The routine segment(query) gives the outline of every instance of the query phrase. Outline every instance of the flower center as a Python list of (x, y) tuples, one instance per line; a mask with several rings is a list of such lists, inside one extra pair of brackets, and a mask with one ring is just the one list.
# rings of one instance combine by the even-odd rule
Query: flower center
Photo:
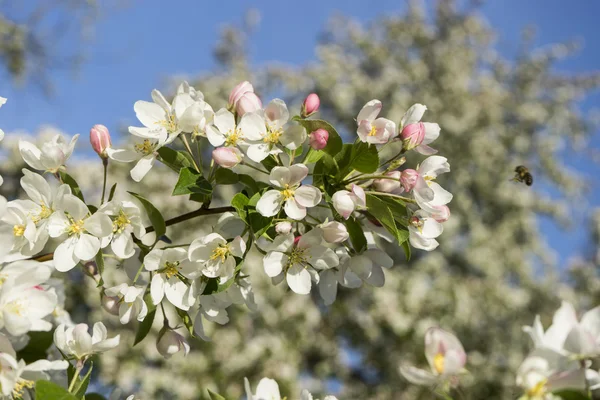
[(165, 263), (164, 274), (168, 277), (166, 278), (170, 278), (173, 276), (177, 275), (179, 271), (179, 262), (167, 262)]
[(40, 208), (40, 210), (37, 215), (36, 215), (32, 217), (32, 221), (36, 224), (40, 222), (41, 220), (49, 218), (52, 214), (53, 210), (44, 203), (41, 203)]
[(9, 303), (5, 306), (5, 310), (9, 312), (18, 316), (22, 316), (23, 314), (24, 307), (21, 303), (17, 301), (12, 301), (14, 302)]
[(148, 139), (146, 139), (141, 143), (139, 143), (134, 146), (135, 151), (144, 155), (149, 155), (153, 153), (154, 152), (155, 144)]
[(228, 245), (219, 245), (218, 247), (214, 249), (211, 256), (210, 255), (210, 260), (215, 260), (219, 259), (223, 263), (225, 262), (230, 252)]
[(84, 224), (84, 220), (74, 221), (76, 220), (71, 219), (71, 224), (67, 229), (67, 234), (70, 236), (77, 234), (78, 235), (84, 232), (84, 230), (85, 230), (83, 226)]
[(263, 139), (263, 142), (266, 143), (270, 144), (274, 144), (278, 143), (280, 138), (283, 133), (283, 129), (275, 129), (271, 127), (268, 127), (267, 132)]
[(291, 186), (287, 184), (284, 186), (284, 190), (282, 191), (282, 195), (285, 201), (293, 198), (295, 193), (295, 192), (294, 188), (290, 187)]
[(423, 220), (416, 216), (412, 216), (409, 221), (411, 225), (417, 229), (422, 233), (423, 226), (424, 224)]
[(24, 235), (25, 229), (26, 228), (25, 225), (14, 225), (13, 228), (13, 233), (15, 237), (21, 237)]
[(307, 249), (295, 247), (292, 251), (289, 257), (288, 263), (288, 267), (290, 267), (296, 264), (306, 264), (307, 262)]
[(156, 124), (161, 126), (165, 128), (168, 132), (168, 133), (172, 133), (176, 131), (177, 129), (177, 123), (174, 115), (169, 114), (167, 117), (167, 120), (161, 120), (156, 122)]
[(24, 391), (27, 387), (27, 389), (32, 389), (34, 386), (35, 382), (30, 380), (27, 380), (20, 378), (16, 381), (14, 388), (12, 392), (12, 397), (16, 399), (21, 398), (23, 397)]
[(238, 145), (238, 142), (242, 140), (243, 136), (241, 130), (237, 128), (236, 128), (227, 132), (226, 136), (225, 145), (228, 146), (234, 147)]
[(374, 126), (372, 126), (370, 132), (369, 131), (368, 136), (375, 136), (377, 133), (377, 128)]
[(113, 233), (122, 233), (124, 230), (131, 222), (123, 211), (124, 210), (120, 210), (118, 217), (113, 221)]
[(437, 353), (439, 354), (436, 354), (433, 360), (433, 364), (435, 371), (439, 374), (443, 374), (444, 370), (444, 364), (445, 358), (443, 354), (441, 353)]
[(546, 392), (546, 387), (547, 379), (543, 379), (540, 381), (534, 386), (527, 391), (527, 396), (530, 397), (534, 398), (538, 397), (541, 398)]

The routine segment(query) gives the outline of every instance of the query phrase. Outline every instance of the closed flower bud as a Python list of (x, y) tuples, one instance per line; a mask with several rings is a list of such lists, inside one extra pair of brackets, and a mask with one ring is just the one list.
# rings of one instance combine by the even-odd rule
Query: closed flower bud
[(314, 131), (310, 134), (310, 146), (315, 150), (321, 150), (326, 147), (329, 138), (329, 134), (327, 130), (321, 128)]
[(408, 151), (420, 145), (423, 141), (425, 137), (425, 126), (421, 121), (416, 123), (408, 124), (402, 129), (401, 136), (403, 143), (404, 150)]
[(341, 243), (349, 238), (349, 234), (345, 225), (339, 222), (335, 221), (332, 221), (321, 224), (320, 227), (323, 233), (323, 238), (326, 242), (331, 243)]
[(437, 222), (442, 223), (447, 222), (450, 217), (450, 211), (447, 205), (439, 205), (437, 206), (432, 206), (438, 211), (434, 213), (431, 213), (432, 218), (436, 220)]
[(111, 139), (110, 134), (107, 128), (103, 125), (96, 124), (92, 127), (90, 131), (90, 140), (92, 147), (97, 154), (103, 159), (107, 159), (106, 149), (111, 147)]
[(287, 234), (291, 232), (292, 230), (292, 224), (288, 221), (284, 221), (276, 224), (275, 229), (278, 234)]
[(215, 162), (220, 166), (224, 168), (232, 168), (237, 165), (242, 161), (242, 155), (239, 149), (231, 147), (220, 147), (212, 151), (212, 157)]
[(233, 108), (239, 100), (245, 93), (249, 92), (253, 93), (254, 91), (252, 84), (247, 81), (245, 81), (238, 84), (231, 92), (229, 98), (229, 106)]
[(164, 327), (159, 334), (156, 345), (158, 351), (163, 357), (168, 358), (177, 353), (183, 350), (185, 356), (190, 352), (190, 347), (185, 338), (180, 334), (169, 328)]
[(109, 313), (113, 315), (119, 315), (120, 300), (119, 297), (115, 296), (109, 296), (102, 292), (101, 297), (101, 304), (104, 309)]
[(237, 102), (235, 107), (237, 112), (240, 117), (247, 113), (256, 111), (262, 109), (262, 103), (259, 97), (255, 93), (251, 92), (246, 92)]
[(401, 172), (400, 181), (403, 187), (406, 192), (409, 192), (416, 186), (418, 178), (419, 178), (419, 174), (416, 170), (412, 169), (406, 169)]
[(400, 188), (401, 182), (400, 184), (401, 171), (392, 171), (385, 174), (385, 176), (390, 178), (375, 179), (373, 183), (373, 187), (378, 191), (382, 192), (391, 193), (396, 191)]
[(310, 93), (306, 98), (303, 104), (302, 109), (302, 117), (307, 117), (318, 111), (318, 110), (320, 106), (320, 99), (317, 94), (313, 93)]

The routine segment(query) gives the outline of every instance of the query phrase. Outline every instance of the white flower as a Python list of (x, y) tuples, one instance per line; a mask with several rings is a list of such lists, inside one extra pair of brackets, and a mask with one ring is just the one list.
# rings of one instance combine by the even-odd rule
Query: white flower
[(66, 162), (71, 155), (73, 151), (79, 135), (74, 135), (69, 143), (66, 143), (61, 134), (54, 136), (52, 140), (43, 144), (41, 149), (32, 143), (22, 140), (19, 141), (19, 147), (20, 153), (23, 159), (28, 165), (34, 169), (55, 173), (65, 169)]
[(540, 400), (548, 400), (556, 398), (550, 394), (554, 391), (566, 389), (585, 391), (586, 385), (586, 370), (580, 368), (578, 363), (569, 359), (565, 356), (551, 349), (545, 348), (537, 348), (527, 356), (517, 371), (516, 384), (524, 389), (525, 395), (519, 399)]
[(51, 268), (44, 264), (37, 263), (33, 261), (18, 261), (1, 268), (0, 275), (4, 280), (0, 288), (0, 329), (3, 329), (13, 336), (25, 335), (28, 331), (48, 331), (52, 328), (52, 324), (44, 319), (53, 312), (57, 304), (57, 296), (54, 289), (47, 289), (42, 286), (50, 278)]
[(244, 383), (246, 394), (246, 398), (249, 400), (281, 400), (281, 397), (278, 385), (276, 381), (272, 379), (268, 378), (263, 378), (260, 380), (255, 393), (251, 389), (250, 384), (247, 378), (244, 378)]
[(326, 270), (335, 267), (339, 264), (339, 260), (336, 254), (332, 250), (321, 245), (321, 236), (311, 231), (300, 238), (296, 245), (293, 234), (281, 235), (276, 237), (274, 241), (270, 244), (269, 252), (264, 256), (263, 261), (265, 271), (268, 276), (272, 278), (276, 277), (285, 272), (288, 285), (293, 291), (299, 294), (306, 294), (310, 293), (311, 287), (311, 276), (318, 280), (318, 276), (315, 270)]
[(143, 321), (148, 311), (147, 306), (143, 299), (145, 288), (142, 287), (130, 286), (126, 284), (122, 284), (105, 290), (106, 295), (111, 296), (111, 298), (117, 297), (119, 302), (118, 309), (119, 320), (122, 324), (126, 324), (130, 322), (132, 318), (136, 318), (139, 321)]
[(371, 285), (377, 287), (382, 287), (385, 282), (385, 276), (383, 272), (383, 268), (390, 269), (394, 264), (393, 259), (383, 251), (378, 249), (369, 249), (361, 254), (350, 257), (348, 268), (350, 270), (345, 272), (345, 279), (353, 281), (354, 276), (348, 276), (348, 272), (352, 272), (362, 280)]
[(434, 207), (448, 204), (452, 199), (452, 194), (444, 189), (436, 182), (434, 182), (438, 175), (450, 171), (450, 167), (445, 157), (437, 156), (430, 156), (421, 163), (417, 169), (419, 175), (415, 187), (413, 191), (416, 202), (421, 208), (431, 213), (436, 213), (438, 210)]
[(440, 126), (436, 123), (419, 123), (428, 107), (421, 104), (415, 104), (409, 108), (401, 120), (399, 129), (402, 131), (402, 136), (405, 141), (412, 139), (405, 132), (410, 131), (411, 127), (406, 127), (411, 124), (423, 124), (418, 128), (423, 131), (418, 140), (406, 148), (410, 149), (414, 148), (418, 152), (424, 155), (428, 155), (435, 154), (437, 151), (429, 146), (428, 145), (437, 139), (440, 134)]
[(106, 328), (102, 322), (96, 322), (93, 327), (93, 335), (88, 334), (88, 325), (84, 324), (78, 324), (73, 327), (67, 328), (62, 324), (57, 327), (54, 333), (54, 343), (57, 347), (65, 356), (74, 358), (78, 360), (84, 359), (94, 354), (105, 352), (118, 346), (120, 341), (120, 334), (114, 337), (109, 339)]
[[(308, 390), (304, 389), (301, 391), (300, 400), (314, 400), (312, 395)], [(323, 397), (323, 400), (336, 400), (338, 399), (334, 396), (330, 395)], [(318, 399), (314, 399), (315, 400), (320, 400)]]
[(113, 200), (101, 206), (98, 212), (104, 213), (112, 218), (112, 232), (102, 240), (102, 247), (106, 247), (110, 242), (112, 250), (116, 256), (122, 259), (126, 259), (132, 257), (135, 252), (133, 239), (133, 235), (141, 239), (146, 233), (144, 225), (143, 227), (141, 210), (135, 203), (128, 201), (117, 202)]
[(276, 167), (271, 170), (270, 177), (270, 183), (279, 189), (274, 190), (270, 190), (263, 194), (256, 206), (257, 211), (264, 216), (273, 216), (278, 214), (281, 209), (283, 203), (285, 203), (284, 209), (288, 217), (297, 220), (303, 219), (307, 213), (307, 208), (315, 206), (321, 202), (322, 196), (320, 190), (313, 186), (309, 185), (301, 185), (301, 183), (306, 177), (308, 173), (308, 168), (302, 164), (297, 164), (289, 167)]
[(393, 121), (383, 118), (377, 118), (382, 107), (382, 103), (378, 100), (371, 100), (363, 106), (356, 119), (358, 124), (357, 134), (362, 142), (377, 144), (382, 144), (387, 142), (396, 135), (396, 125)]
[(182, 335), (171, 329), (165, 327), (159, 334), (156, 344), (157, 349), (160, 354), (167, 359), (182, 350), (185, 356), (190, 352), (190, 347), (186, 339)]
[(355, 210), (357, 208), (362, 208), (366, 207), (366, 196), (363, 188), (352, 183), (351, 190), (352, 191), (344, 190), (337, 191), (332, 197), (332, 202), (335, 209), (344, 219), (348, 219)]
[(42, 359), (27, 365), (24, 360), (17, 360), (17, 355), (10, 342), (5, 336), (0, 335), (0, 395), (16, 399), (22, 398), (25, 393), (25, 389), (32, 389), (38, 380), (48, 380), (49, 376), (44, 372), (51, 370), (65, 370), (69, 366), (68, 362), (63, 360), (57, 361), (50, 361)]
[[(348, 254), (346, 248), (340, 248), (335, 251), (339, 259), (339, 267), (320, 272), (318, 285), (319, 287), (319, 292), (323, 300), (325, 305), (329, 305), (333, 304), (337, 296), (337, 287), (338, 283), (343, 286), (349, 288), (357, 288), (362, 286), (363, 280), (359, 277), (357, 273), (353, 271), (350, 265), (351, 263), (351, 258)], [(368, 262), (372, 269), (372, 263), (369, 258)], [(355, 261), (355, 265), (358, 267), (359, 263)], [(363, 269), (361, 265), (360, 270), (362, 273)], [(369, 272), (367, 278), (372, 275)], [(392, 260), (390, 266), (394, 263)], [(376, 272), (373, 276), (377, 274)]]
[(466, 362), (466, 354), (462, 345), (458, 339), (453, 334), (438, 328), (431, 328), (426, 332), (425, 339), (425, 355), (431, 369), (431, 372), (410, 366), (400, 366), (400, 373), (410, 382), (418, 385), (433, 386), (439, 384), (448, 384), (452, 386), (456, 386), (458, 382), (458, 376), (461, 373)]
[(6, 210), (2, 218), (2, 222), (12, 226), (13, 240), (11, 250), (18, 252), (26, 256), (31, 256), (36, 254), (42, 250), (48, 239), (48, 234), (46, 229), (37, 229), (36, 225), (29, 216), (28, 211), (28, 202), (24, 200), (14, 200), (6, 204)]
[(92, 260), (101, 248), (101, 238), (111, 235), (113, 225), (111, 220), (106, 214), (97, 212), (91, 216), (87, 206), (78, 198), (70, 194), (63, 197), (60, 207), (65, 212), (55, 212), (50, 218), (48, 225), (48, 232), (51, 237), (56, 238), (66, 235), (68, 237), (55, 249), (54, 256), (55, 268), (61, 272), (69, 271), (77, 265), (80, 260)]
[(349, 234), (345, 225), (339, 222), (335, 221), (326, 221), (318, 226), (321, 230), (322, 235), (324, 240), (329, 243), (339, 243), (343, 242), (349, 238)]
[(285, 127), (289, 119), (289, 112), (284, 101), (280, 99), (273, 99), (264, 110), (264, 118), (261, 116), (263, 123), (259, 131), (261, 137), (258, 142), (254, 142), (248, 147), (247, 152), (249, 158), (255, 162), (259, 162), (263, 160), (271, 154), (276, 154), (282, 152), (276, 147), (279, 143), (292, 151), (300, 147), (307, 137), (305, 129), (299, 125), (293, 125), (289, 127)]
[[(241, 304), (246, 303), (251, 310), (255, 311), (256, 307), (252, 291), (248, 281), (242, 279), (238, 280), (239, 287), (235, 282), (227, 289), (221, 292), (205, 295), (200, 295), (198, 298), (199, 309), (194, 320), (194, 332), (201, 338), (206, 341), (210, 341), (210, 338), (205, 335), (202, 319), (205, 318), (209, 321), (223, 325), (229, 322), (227, 308), (233, 304)], [(203, 282), (198, 292), (203, 292), (206, 286), (206, 282)], [(219, 284), (225, 283), (225, 278), (221, 278)]]
[(225, 109), (221, 109), (215, 114), (213, 124), (206, 126), (206, 135), (210, 143), (215, 147), (223, 146), (232, 147), (246, 147), (249, 140), (261, 140), (261, 130), (264, 130), (264, 121), (262, 117), (255, 113), (248, 113), (243, 115), (238, 125), (236, 125), (234, 115), (229, 111)]
[(443, 225), (436, 220), (423, 210), (418, 210), (410, 217), (408, 226), (410, 243), (413, 247), (427, 251), (431, 251), (438, 247), (439, 244), (435, 238), (441, 235), (443, 231)]
[(561, 306), (554, 315), (552, 324), (545, 333), (538, 316), (536, 318), (532, 327), (524, 327), (524, 331), (529, 334), (537, 348), (548, 348), (563, 354), (568, 354), (583, 358), (592, 358), (600, 355), (600, 306), (586, 312), (579, 322), (574, 308), (570, 303), (563, 301)]
[(154, 304), (159, 304), (165, 296), (175, 306), (183, 310), (188, 310), (195, 302), (196, 289), (194, 282), (190, 285), (185, 283), (179, 276), (190, 279), (196, 278), (200, 276), (200, 270), (198, 264), (189, 261), (187, 252), (181, 248), (172, 248), (164, 250), (154, 249), (144, 257), (144, 265), (146, 270), (154, 272), (151, 283), (151, 297)]
[(234, 257), (242, 257), (246, 249), (246, 245), (243, 239), (239, 235), (232, 241), (228, 243), (227, 240), (217, 233), (212, 233), (204, 237), (194, 240), (190, 245), (188, 252), (189, 261), (198, 262), (201, 264), (201, 270), (202, 274), (209, 278), (224, 277), (229, 278), (233, 277), (236, 264)]

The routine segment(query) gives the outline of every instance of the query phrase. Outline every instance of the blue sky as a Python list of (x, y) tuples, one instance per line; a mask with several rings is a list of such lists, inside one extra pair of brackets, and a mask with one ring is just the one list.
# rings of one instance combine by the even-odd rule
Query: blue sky
[[(7, 132), (17, 129), (34, 130), (42, 124), (53, 124), (69, 134), (81, 133), (85, 135), (92, 124), (103, 123), (114, 132), (123, 123), (133, 122), (133, 102), (148, 97), (151, 89), (162, 87), (165, 78), (175, 74), (192, 74), (213, 68), (212, 51), (222, 24), (240, 22), (247, 8), (258, 8), (262, 21), (250, 49), (253, 64), (268, 62), (304, 63), (315, 59), (314, 48), (318, 34), (332, 14), (339, 13), (367, 21), (404, 8), (405, 1), (381, 0), (374, 2), (352, 0), (346, 1), (317, 1), (291, 2), (268, 0), (258, 2), (229, 0), (225, 3), (191, 0), (165, 3), (159, 0), (132, 0), (127, 6), (106, 8), (96, 25), (95, 36), (86, 46), (88, 61), (75, 74), (58, 71), (51, 76), (57, 92), (50, 100), (31, 87), (15, 88), (5, 78), (0, 83), (0, 94), (10, 99), (0, 114), (0, 125)], [(481, 10), (493, 27), (499, 31), (498, 50), (508, 55), (515, 53), (521, 28), (532, 23), (538, 27), (537, 45), (579, 38), (585, 45), (577, 56), (559, 64), (559, 70), (566, 72), (598, 71), (600, 64), (600, 41), (596, 40), (598, 35), (596, 16), (600, 14), (600, 2), (552, 0), (525, 1), (513, 0), (490, 1)], [(566, 234), (549, 222), (542, 220), (542, 227), (548, 236), (551, 244), (564, 260), (582, 249), (580, 242), (585, 236), (581, 234)], [(588, 175), (594, 188), (589, 199), (590, 205), (600, 205), (600, 192), (593, 176), (600, 172), (597, 166), (590, 167), (586, 161), (578, 161), (571, 164)], [(581, 104), (586, 109), (600, 106), (600, 95), (596, 94)], [(62, 45), (73, 45), (67, 40)], [(594, 144), (600, 143), (596, 136)]]

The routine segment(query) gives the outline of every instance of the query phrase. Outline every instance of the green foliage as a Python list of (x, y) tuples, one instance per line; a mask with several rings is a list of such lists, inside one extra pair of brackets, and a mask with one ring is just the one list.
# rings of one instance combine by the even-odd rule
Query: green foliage
[[(389, 203), (374, 195), (367, 194), (366, 196), (368, 212), (380, 222), (395, 238), (399, 245), (407, 241), (409, 236), (408, 230), (403, 228), (396, 223), (395, 215)], [(399, 208), (399, 205), (394, 208)]]
[(553, 392), (553, 395), (557, 396), (564, 400), (591, 400), (592, 398), (588, 395), (587, 395), (582, 392), (571, 390), (563, 390), (561, 391)]
[(97, 287), (102, 287), (104, 284), (103, 276), (105, 267), (104, 258), (102, 251), (102, 249), (100, 249), (96, 255), (95, 258), (95, 262), (98, 269), (98, 272), (100, 276), (100, 278), (98, 282)]
[(106, 398), (100, 394), (98, 393), (91, 393), (85, 395), (84, 400), (106, 400)]
[(181, 169), (186, 168), (194, 168), (194, 163), (192, 158), (187, 152), (174, 150), (168, 147), (161, 147), (158, 151), (160, 157), (160, 161), (162, 162), (174, 171), (179, 173)]
[(353, 170), (364, 173), (372, 173), (378, 170), (379, 164), (379, 158), (376, 146), (361, 142), (359, 142), (352, 144), (344, 144), (341, 151), (334, 156), (339, 170), (339, 177), (342, 178)]
[(363, 232), (363, 228), (359, 222), (353, 217), (349, 217), (344, 223), (347, 229), (349, 234), (350, 240), (354, 249), (357, 253), (361, 253), (367, 249), (367, 240)]
[(112, 201), (114, 197), (116, 191), (117, 185), (117, 183), (114, 183), (110, 190), (108, 200), (108, 202)]
[(90, 363), (90, 366), (86, 374), (82, 377), (80, 376), (78, 377), (72, 392), (75, 397), (80, 400), (83, 399), (89, 385), (93, 368), (93, 363)]
[(78, 397), (70, 393), (65, 389), (58, 385), (52, 382), (43, 380), (40, 380), (35, 382), (35, 395), (36, 400), (78, 400)]
[(146, 294), (144, 296), (144, 300), (148, 308), (147, 314), (143, 321), (138, 325), (138, 330), (137, 330), (134, 342), (134, 346), (142, 341), (147, 336), (151, 329), (156, 313), (156, 305), (154, 305), (152, 300), (148, 289)]
[(64, 171), (60, 171), (59, 173), (61, 181), (65, 184), (66, 184), (71, 188), (72, 194), (79, 198), (79, 199), (85, 203), (84, 197), (82, 192), (78, 184), (74, 178), (65, 172)]
[(148, 216), (155, 231), (157, 240), (166, 233), (166, 226), (165, 221), (162, 215), (154, 205), (146, 199), (138, 194), (131, 192), (127, 192), (131, 195), (140, 201)]
[(174, 196), (190, 194), (198, 194), (204, 196), (210, 196), (212, 193), (212, 187), (209, 182), (205, 179), (201, 173), (198, 173), (195, 169), (188, 167), (180, 169), (179, 177), (172, 194)]
[(211, 391), (212, 390), (207, 390), (210, 398), (210, 400), (226, 400), (226, 398), (218, 394)]
[(28, 364), (40, 359), (45, 359), (47, 351), (53, 343), (53, 332), (42, 332), (28, 331), (29, 341), (26, 347), (17, 352), (17, 359), (23, 359)]
[(195, 337), (195, 335), (193, 323), (192, 319), (187, 311), (176, 308), (177, 313), (181, 319), (181, 320), (188, 331), (191, 337)]

